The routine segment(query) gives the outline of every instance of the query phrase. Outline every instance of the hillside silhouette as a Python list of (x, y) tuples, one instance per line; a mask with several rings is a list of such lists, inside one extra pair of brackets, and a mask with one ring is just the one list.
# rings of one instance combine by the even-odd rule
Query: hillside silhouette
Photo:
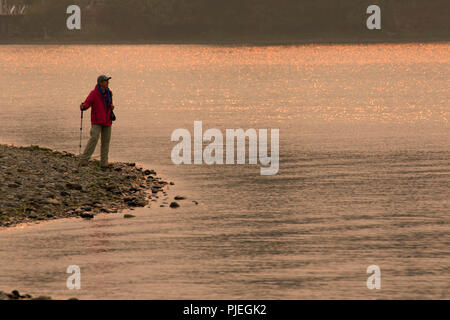
[[(17, 0), (27, 5), (26, 15), (9, 24), (8, 33), (1, 36), (4, 40), (8, 38), (27, 40), (58, 40), (80, 42), (149, 42), (153, 41), (172, 42), (219, 42), (223, 41), (250, 42), (256, 41), (289, 42), (356, 42), (400, 40), (398, 41), (449, 40), (450, 31), (448, 19), (450, 5), (448, 0), (398, 0), (394, 1), (350, 0), (208, 0), (81, 0)], [(66, 7), (73, 4), (80, 5), (82, 12), (82, 30), (70, 31), (66, 29)], [(366, 29), (367, 7), (373, 4), (380, 5), (382, 18), (382, 30), (370, 30)]]

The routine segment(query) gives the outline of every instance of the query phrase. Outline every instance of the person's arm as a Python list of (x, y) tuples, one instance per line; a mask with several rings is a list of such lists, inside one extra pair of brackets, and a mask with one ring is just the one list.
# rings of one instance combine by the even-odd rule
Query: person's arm
[(92, 91), (88, 96), (84, 102), (80, 104), (80, 110), (84, 111), (85, 110), (89, 109), (93, 104), (94, 100), (94, 91)]
[(115, 107), (113, 101), (113, 95), (112, 91), (110, 91), (111, 97), (111, 110), (114, 110)]

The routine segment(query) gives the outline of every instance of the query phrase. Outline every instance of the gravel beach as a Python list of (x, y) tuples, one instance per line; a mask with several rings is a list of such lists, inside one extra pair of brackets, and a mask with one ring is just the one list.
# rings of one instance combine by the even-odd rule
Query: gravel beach
[(157, 198), (159, 193), (165, 193), (164, 189), (169, 183), (156, 176), (156, 172), (137, 167), (135, 163), (112, 163), (110, 168), (101, 169), (98, 161), (93, 160), (85, 167), (78, 167), (78, 157), (71, 153), (55, 151), (37, 146), (23, 147), (0, 145), (0, 211), (0, 227), (7, 227), (27, 222), (72, 217), (92, 218), (98, 213), (116, 213), (123, 209), (147, 206), (152, 198)]
[(34, 297), (28, 294), (21, 294), (18, 290), (14, 290), (10, 293), (8, 293), (1, 291), (0, 292), (0, 300), (50, 300), (53, 298), (46, 296), (42, 296)]

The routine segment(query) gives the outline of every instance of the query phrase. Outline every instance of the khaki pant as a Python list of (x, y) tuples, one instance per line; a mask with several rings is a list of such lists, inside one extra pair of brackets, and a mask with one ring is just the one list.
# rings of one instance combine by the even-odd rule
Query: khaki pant
[(85, 164), (87, 163), (95, 150), (100, 135), (101, 133), (101, 159), (100, 163), (102, 167), (108, 166), (108, 158), (109, 148), (111, 136), (111, 126), (92, 125), (90, 132), (90, 138), (82, 155), (80, 161)]

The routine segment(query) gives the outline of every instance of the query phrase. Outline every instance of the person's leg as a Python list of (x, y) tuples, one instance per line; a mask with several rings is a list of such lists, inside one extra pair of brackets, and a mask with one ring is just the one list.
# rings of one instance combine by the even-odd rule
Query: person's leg
[(90, 138), (87, 144), (83, 153), (80, 158), (80, 163), (83, 164), (87, 164), (90, 158), (95, 150), (100, 134), (101, 130), (101, 126), (99, 125), (92, 125), (90, 132)]
[(101, 140), (101, 166), (104, 167), (108, 166), (108, 160), (109, 148), (111, 136), (112, 127), (110, 126), (104, 126), (102, 127)]

